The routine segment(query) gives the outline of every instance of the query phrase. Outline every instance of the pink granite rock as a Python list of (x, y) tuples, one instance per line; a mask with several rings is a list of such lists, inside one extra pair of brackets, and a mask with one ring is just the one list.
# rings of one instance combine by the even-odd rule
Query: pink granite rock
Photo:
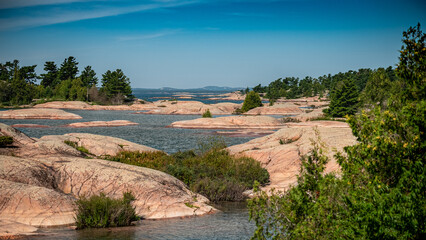
[(126, 120), (115, 120), (111, 121), (98, 121), (84, 122), (80, 122), (72, 123), (64, 126), (76, 128), (95, 127), (114, 127), (123, 126), (138, 125), (138, 123), (133, 122)]
[(26, 109), (20, 109), (14, 110), (0, 111), (0, 118), (7, 119), (81, 119), (82, 117), (76, 114), (66, 112), (62, 110), (58, 109), (49, 109), (39, 108), (37, 109), (33, 108), (30, 108)]

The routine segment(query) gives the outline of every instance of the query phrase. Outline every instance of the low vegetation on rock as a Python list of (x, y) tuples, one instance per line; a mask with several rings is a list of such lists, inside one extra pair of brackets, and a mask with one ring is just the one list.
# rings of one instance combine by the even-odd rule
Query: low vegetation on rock
[(212, 115), (209, 109), (207, 109), (202, 115), (203, 118), (212, 118)]
[(88, 198), (82, 197), (76, 201), (77, 210), (76, 217), (76, 223), (77, 229), (92, 228), (101, 228), (112, 227), (127, 226), (131, 225), (131, 222), (139, 219), (136, 215), (134, 207), (132, 207), (131, 202), (135, 200), (134, 196), (130, 192), (126, 192), (121, 199), (112, 199), (101, 193), (98, 195), (94, 195)]
[(258, 93), (254, 92), (255, 91), (250, 91), (247, 95), (244, 101), (243, 105), (241, 109), (242, 112), (246, 112), (254, 108), (258, 107), (263, 106), (261, 99)]
[(230, 155), (224, 148), (224, 144), (210, 143), (201, 145), (197, 150), (184, 151), (169, 155), (163, 152), (120, 152), (117, 156), (107, 158), (109, 160), (145, 167), (151, 168), (165, 172), (177, 178), (187, 184), (190, 189), (205, 196), (214, 202), (223, 201), (240, 201), (245, 199), (243, 191), (253, 188), (255, 180), (264, 185), (269, 181), (269, 175), (267, 171), (261, 167), (259, 162), (251, 158), (244, 157), (238, 158)]
[(9, 136), (0, 136), (0, 147), (5, 147), (12, 144), (13, 142), (13, 138)]

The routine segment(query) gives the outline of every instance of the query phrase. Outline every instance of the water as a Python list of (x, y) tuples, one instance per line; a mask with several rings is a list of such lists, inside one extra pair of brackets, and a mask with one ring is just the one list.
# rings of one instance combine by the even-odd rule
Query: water
[(181, 218), (158, 220), (143, 220), (139, 222), (134, 226), (118, 228), (74, 230), (67, 228), (61, 228), (41, 229), (43, 236), (33, 238), (35, 239), (45, 239), (49, 240), (58, 239), (100, 239), (104, 240), (151, 239), (174, 239), (178, 240), (215, 239), (249, 239), (252, 235), (255, 228), (254, 223), (248, 221), (248, 214), (245, 203), (222, 203), (222, 204), (214, 206), (223, 211), (218, 213), (199, 217)]
[[(215, 130), (179, 129), (165, 127), (175, 121), (199, 118), (199, 115), (154, 115), (136, 114), (132, 111), (98, 111), (76, 110), (65, 110), (80, 115), (83, 119), (69, 120), (29, 119), (25, 120), (1, 119), (0, 122), (10, 125), (15, 124), (37, 124), (51, 126), (47, 128), (17, 128), (29, 136), (38, 138), (45, 135), (60, 135), (73, 132), (80, 132), (97, 134), (117, 137), (148, 146), (171, 153), (196, 148), (198, 143), (207, 139)], [(248, 213), (244, 203), (224, 203), (214, 206), (223, 212), (198, 217), (157, 220), (142, 220), (135, 226), (119, 228), (102, 229), (74, 230), (66, 227), (56, 228), (40, 229), (42, 236), (35, 237), (35, 239), (118, 239), (122, 240), (129, 239), (249, 239), (254, 230), (254, 224), (248, 221)], [(132, 126), (110, 127), (75, 128), (64, 127), (63, 125), (75, 122), (95, 121), (98, 120), (110, 121), (115, 120), (127, 120), (139, 123), (139, 125)], [(223, 139), (230, 145), (245, 143), (254, 137), (234, 137), (224, 136)]]
[[(133, 92), (136, 98), (143, 99), (147, 101), (154, 102), (154, 101), (172, 99), (177, 99), (181, 101), (198, 101), (202, 102), (206, 104), (213, 104), (223, 102), (242, 103), (244, 100), (226, 100), (220, 99), (210, 100), (209, 98), (219, 97), (220, 94), (229, 93), (225, 91), (221, 92), (216, 91), (208, 92), (210, 91), (198, 92), (184, 91), (186, 92), (178, 91), (162, 91), (158, 90), (138, 89), (134, 89)], [(186, 95), (186, 94), (191, 96), (191, 98), (181, 98), (175, 95)]]
[[(45, 135), (61, 135), (72, 132), (89, 133), (117, 137), (133, 142), (155, 148), (170, 153), (192, 149), (196, 148), (198, 143), (206, 141), (210, 136), (215, 134), (213, 130), (187, 129), (167, 128), (167, 126), (176, 121), (195, 119), (201, 117), (198, 115), (161, 115), (133, 114), (135, 111), (99, 111), (77, 110), (65, 110), (68, 112), (74, 113), (83, 117), (82, 119), (70, 120), (31, 119), (0, 119), (0, 122), (10, 125), (15, 124), (37, 124), (51, 126), (48, 128), (17, 128), (29, 136), (39, 138)], [(130, 126), (112, 127), (73, 128), (63, 126), (63, 125), (75, 122), (100, 121), (99, 120), (105, 121), (118, 120), (127, 120), (138, 123), (139, 125)], [(244, 143), (254, 138), (252, 137), (237, 137), (221, 136), (226, 142), (228, 146)]]

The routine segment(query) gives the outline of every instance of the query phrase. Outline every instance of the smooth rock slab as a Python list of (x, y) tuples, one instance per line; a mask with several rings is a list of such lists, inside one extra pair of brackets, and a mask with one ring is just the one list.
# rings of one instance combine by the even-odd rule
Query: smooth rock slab
[(98, 121), (84, 122), (80, 122), (72, 123), (64, 126), (77, 128), (94, 127), (112, 127), (125, 126), (138, 125), (138, 123), (133, 122), (126, 120), (115, 120), (111, 121)]
[(276, 129), (280, 128), (284, 126), (281, 121), (275, 118), (266, 116), (228, 116), (230, 117), (204, 118), (203, 118), (173, 122), (169, 127), (180, 128), (208, 129)]
[(280, 190), (285, 190), (290, 186), (296, 184), (300, 168), (300, 160), (302, 156), (309, 153), (312, 149), (312, 140), (316, 141), (316, 131), (318, 132), (321, 139), (325, 144), (325, 149), (330, 160), (326, 167), (325, 173), (341, 170), (335, 158), (333, 157), (336, 151), (342, 152), (344, 147), (356, 144), (356, 139), (352, 134), (352, 132), (347, 123), (342, 122), (328, 121), (312, 121), (314, 122), (296, 123), (288, 124), (288, 128), (284, 128), (279, 130), (273, 134), (252, 140), (246, 143), (229, 147), (230, 153), (235, 155), (252, 157), (261, 163), (263, 167), (267, 169), (270, 175), (270, 185), (263, 189), (267, 190), (273, 188)]
[(82, 117), (76, 114), (66, 112), (62, 110), (58, 109), (46, 109), (40, 108), (36, 109), (32, 108), (27, 108), (29, 109), (20, 109), (14, 110), (0, 111), (0, 118), (5, 119), (81, 119)]
[(44, 136), (39, 139), (42, 141), (53, 141), (60, 142), (69, 141), (76, 142), (78, 146), (81, 146), (85, 148), (92, 154), (98, 156), (108, 155), (113, 156), (117, 155), (120, 151), (132, 151), (149, 152), (158, 151), (158, 150), (150, 147), (138, 144), (125, 140), (118, 138), (108, 136), (98, 135), (86, 133), (69, 133), (64, 135), (52, 135)]

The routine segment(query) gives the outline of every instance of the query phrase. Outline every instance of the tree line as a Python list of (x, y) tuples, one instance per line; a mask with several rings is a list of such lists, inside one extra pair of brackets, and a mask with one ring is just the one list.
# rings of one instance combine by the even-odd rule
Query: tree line
[[(4, 63), (0, 63), (0, 102), (4, 105), (14, 105), (31, 103), (33, 99), (60, 100), (71, 100), (90, 101), (102, 104), (120, 104), (126, 101), (132, 100), (133, 97), (129, 79), (120, 68), (113, 71), (109, 70), (102, 75), (100, 89), (98, 86), (98, 79), (95, 72), (90, 65), (85, 67), (79, 75), (78, 63), (72, 55), (70, 57), (64, 59), (59, 68), (54, 61), (45, 61), (44, 68), (45, 73), (38, 75), (35, 70), (37, 65), (25, 66), (21, 67), (18, 60)], [(40, 83), (37, 83), (39, 79)]]
[[(368, 68), (360, 69), (356, 71), (352, 70), (345, 72), (340, 72), (333, 75), (329, 74), (315, 78), (308, 76), (302, 79), (291, 77), (280, 78), (272, 82), (267, 86), (258, 85), (252, 88), (253, 91), (268, 99), (271, 105), (280, 98), (292, 99), (302, 97), (309, 97), (316, 96), (329, 98), (331, 101), (330, 108), (326, 113), (334, 117), (341, 117), (353, 114), (362, 106), (374, 104), (381, 104), (389, 97), (391, 92), (398, 91), (398, 77), (391, 66), (387, 68), (370, 69)], [(251, 89), (247, 88), (243, 92), (248, 93)]]

